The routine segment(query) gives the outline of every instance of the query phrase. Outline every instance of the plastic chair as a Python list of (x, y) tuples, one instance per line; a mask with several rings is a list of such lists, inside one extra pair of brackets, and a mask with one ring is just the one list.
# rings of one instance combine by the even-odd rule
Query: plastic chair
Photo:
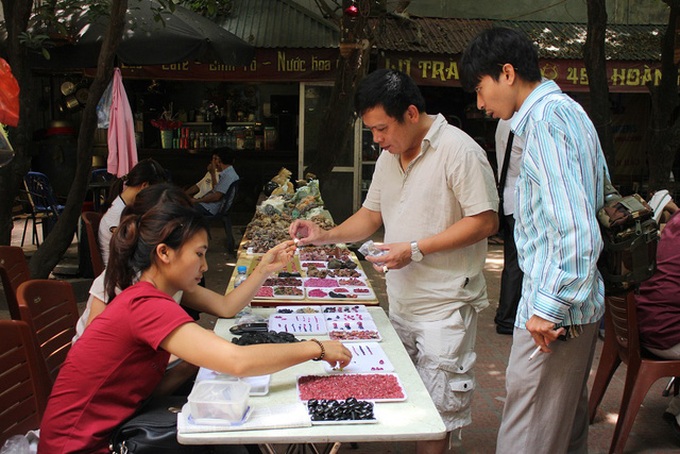
[(107, 199), (109, 190), (112, 183), (115, 178), (112, 174), (108, 173), (107, 168), (99, 168), (97, 169), (93, 169), (91, 173), (91, 180), (88, 186), (88, 190), (92, 192), (93, 205), (94, 211), (100, 212), (104, 201)]
[(36, 220), (43, 217), (43, 226), (45, 235), (49, 232), (49, 228), (45, 229), (46, 221), (48, 226), (54, 224), (65, 207), (59, 204), (53, 190), (48, 178), (45, 174), (38, 172), (28, 172), (23, 179), (28, 198), (31, 208), (33, 220), (33, 237), (38, 246)]
[(621, 362), (627, 365), (626, 379), (617, 421), (609, 453), (622, 453), (639, 408), (651, 386), (660, 378), (680, 375), (680, 360), (667, 360), (659, 358), (642, 349), (640, 345), (636, 311), (636, 301), (634, 292), (629, 292), (625, 295), (606, 297), (605, 328), (605, 340), (601, 359), (599, 363), (589, 402), (589, 415), (592, 422), (605, 391), (614, 373)]
[(15, 320), (0, 320), (0, 447), (4, 444), (5, 440), (14, 435), (22, 435), (31, 430), (38, 428), (46, 405), (48, 394), (46, 379), (42, 371), (30, 329), (26, 322)]
[(52, 384), (56, 378), (59, 370), (63, 363), (71, 346), (71, 341), (75, 333), (75, 329), (79, 316), (75, 296), (71, 284), (64, 281), (36, 279), (24, 282), (18, 287), (17, 296), (22, 320), (28, 324), (35, 336), (38, 348), (44, 361), (44, 366)]
[(209, 221), (218, 219), (222, 221), (224, 226), (227, 243), (227, 252), (232, 253), (235, 249), (235, 240), (233, 235), (232, 224), (230, 213), (240, 182), (240, 180), (235, 180), (229, 187), (222, 199), (222, 204), (217, 214), (212, 216), (206, 216), (205, 218)]
[(27, 229), (29, 221), (31, 221), (33, 226), (32, 233), (32, 244), (38, 244), (39, 242), (37, 231), (37, 227), (42, 224), (46, 216), (45, 214), (37, 214), (35, 213), (29, 200), (28, 194), (24, 188), (19, 191), (18, 201), (22, 208), (22, 213), (13, 214), (12, 218), (13, 222), (18, 221), (24, 221), (21, 243), (21, 247), (24, 247)]
[(14, 246), (0, 246), (0, 275), (11, 319), (20, 320), (21, 316), (16, 296), (17, 290), (20, 285), (31, 278), (29, 268), (22, 248)]
[(102, 214), (98, 212), (89, 211), (81, 213), (81, 217), (85, 226), (90, 257), (92, 266), (92, 270), (95, 277), (99, 276), (104, 271), (105, 267), (98, 241), (98, 232)]

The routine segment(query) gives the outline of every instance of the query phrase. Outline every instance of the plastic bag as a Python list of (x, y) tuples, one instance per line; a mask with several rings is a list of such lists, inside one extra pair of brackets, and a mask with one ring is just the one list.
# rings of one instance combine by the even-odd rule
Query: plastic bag
[(17, 81), (12, 74), (10, 66), (4, 59), (0, 58), (0, 123), (15, 127), (17, 126), (19, 118), (19, 95), (20, 89)]
[(0, 454), (30, 454), (30, 447), (29, 442), (26, 436), (22, 435), (15, 435), (8, 438), (5, 442), (0, 450)]
[(113, 78), (99, 100), (96, 108), (97, 116), (97, 127), (101, 129), (105, 129), (109, 128), (110, 120), (110, 115), (112, 100), (113, 82)]
[(362, 255), (367, 256), (371, 256), (378, 257), (384, 255), (388, 253), (388, 251), (380, 249), (376, 246), (372, 240), (369, 240), (364, 243), (361, 246), (358, 250)]

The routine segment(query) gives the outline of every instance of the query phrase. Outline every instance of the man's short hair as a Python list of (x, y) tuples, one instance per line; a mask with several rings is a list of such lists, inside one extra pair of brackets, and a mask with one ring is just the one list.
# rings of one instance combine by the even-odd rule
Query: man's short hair
[(541, 75), (538, 60), (538, 53), (532, 42), (522, 33), (514, 29), (495, 27), (483, 31), (469, 43), (462, 56), (459, 63), (462, 87), (468, 91), (474, 91), (480, 80), (488, 75), (498, 82), (504, 64), (511, 64), (520, 78), (528, 82), (541, 81)]
[(235, 151), (228, 147), (220, 147), (214, 149), (212, 153), (213, 155), (217, 155), (219, 157), (223, 164), (228, 165), (233, 165), (235, 158)]
[(415, 82), (407, 75), (396, 70), (380, 69), (369, 74), (360, 82), (355, 95), (355, 110), (360, 117), (368, 110), (381, 106), (389, 117), (395, 118), (401, 124), (404, 114), (410, 105), (414, 105), (420, 112), (425, 112), (426, 107), (424, 98)]

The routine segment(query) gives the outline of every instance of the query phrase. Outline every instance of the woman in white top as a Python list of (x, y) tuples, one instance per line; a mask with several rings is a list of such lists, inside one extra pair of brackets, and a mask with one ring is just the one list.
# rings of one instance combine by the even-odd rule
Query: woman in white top
[(139, 162), (132, 168), (128, 174), (114, 181), (111, 186), (108, 199), (106, 204), (109, 208), (101, 219), (98, 234), (98, 239), (103, 261), (105, 267), (107, 263), (109, 255), (109, 245), (113, 232), (119, 223), (123, 209), (133, 203), (137, 194), (143, 189), (149, 186), (159, 183), (163, 183), (167, 181), (167, 173), (163, 167), (156, 161), (150, 158)]

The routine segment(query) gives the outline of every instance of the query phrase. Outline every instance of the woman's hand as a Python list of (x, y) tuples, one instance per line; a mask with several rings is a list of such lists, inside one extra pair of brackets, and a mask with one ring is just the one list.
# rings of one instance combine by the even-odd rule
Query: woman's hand
[(262, 258), (258, 266), (261, 270), (263, 274), (269, 275), (282, 269), (289, 263), (295, 253), (296, 247), (292, 239), (281, 243), (268, 251)]
[(352, 354), (340, 341), (321, 341), (325, 352), (323, 359), (333, 367), (345, 368), (351, 362)]

